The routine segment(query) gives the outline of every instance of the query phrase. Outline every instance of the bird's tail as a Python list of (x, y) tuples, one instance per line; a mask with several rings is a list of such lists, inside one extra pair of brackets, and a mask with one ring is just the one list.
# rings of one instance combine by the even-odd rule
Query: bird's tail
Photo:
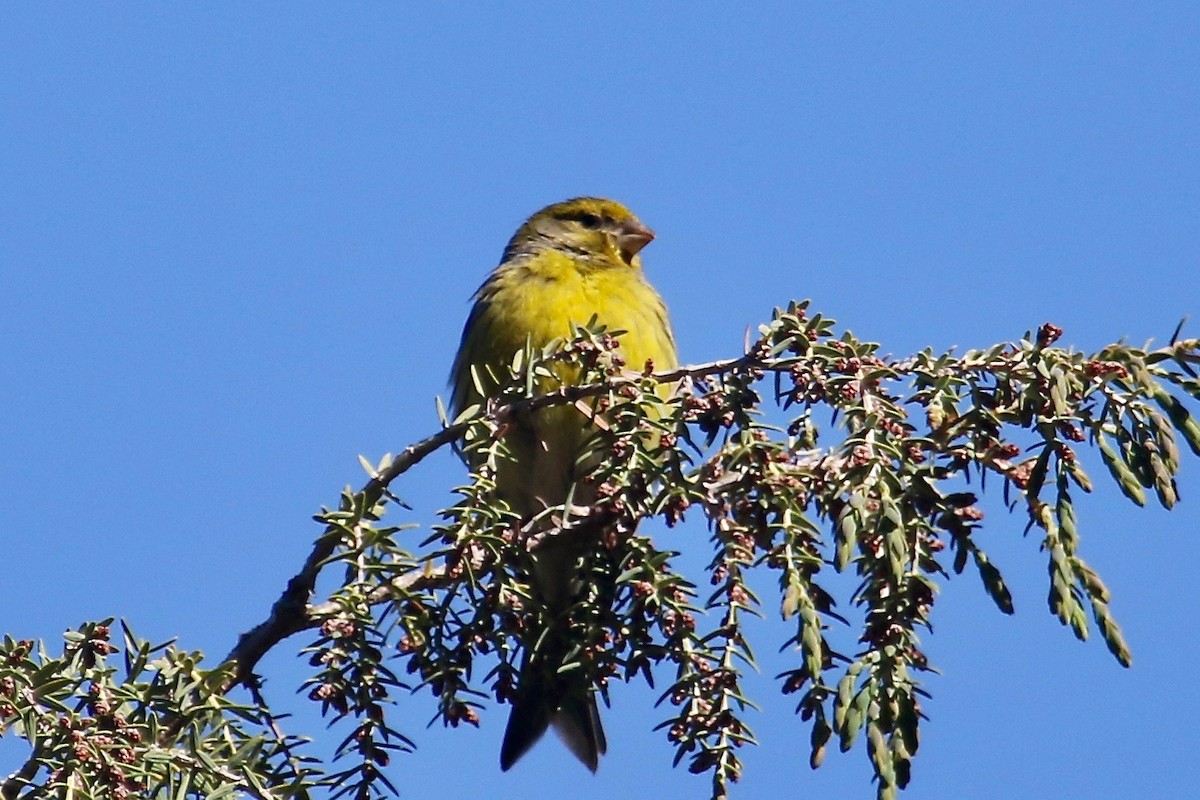
[(595, 695), (585, 671), (576, 664), (566, 664), (570, 648), (564, 638), (551, 632), (541, 643), (537, 651), (526, 655), (521, 671), (520, 681), (501, 747), (501, 769), (507, 771), (538, 741), (551, 726), (574, 755), (593, 773), (597, 770), (599, 759), (606, 751), (606, 740), (601, 723)]
[(571, 628), (572, 611), (585, 592), (582, 578), (587, 546), (599, 537), (593, 529), (576, 525), (570, 532), (561, 530), (530, 553), (531, 605), (541, 609), (528, 635), (512, 708), (501, 748), (501, 768), (507, 771), (552, 727), (573, 754), (593, 773), (597, 770), (600, 756), (606, 752), (606, 741), (600, 719), (591, 672), (583, 662), (581, 636)]

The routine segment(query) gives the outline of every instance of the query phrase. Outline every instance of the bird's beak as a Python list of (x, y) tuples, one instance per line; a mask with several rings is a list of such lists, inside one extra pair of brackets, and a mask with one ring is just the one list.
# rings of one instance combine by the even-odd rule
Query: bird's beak
[(616, 237), (618, 246), (622, 256), (626, 262), (631, 262), (634, 256), (650, 242), (655, 238), (655, 233), (637, 219), (631, 219), (622, 224)]

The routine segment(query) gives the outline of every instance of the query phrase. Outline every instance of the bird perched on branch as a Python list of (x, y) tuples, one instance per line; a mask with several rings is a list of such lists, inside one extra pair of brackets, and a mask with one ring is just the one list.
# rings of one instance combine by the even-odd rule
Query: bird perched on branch
[[(621, 330), (620, 352), (627, 365), (640, 370), (649, 360), (658, 370), (677, 367), (676, 349), (664, 302), (643, 274), (639, 253), (655, 235), (624, 206), (611, 200), (586, 197), (559, 202), (535, 213), (519, 227), (505, 249), (500, 263), (476, 292), (451, 375), (455, 414), (494, 395), (518, 352), (574, 338), (576, 327), (594, 319), (609, 330)], [(581, 573), (581, 531), (571, 530), (532, 550), (529, 577), (532, 598), (545, 622), (543, 629), (523, 632), (525, 652), (501, 751), (501, 768), (507, 771), (552, 725), (573, 754), (594, 773), (606, 746), (592, 683), (587, 671), (566, 663), (579, 648), (571, 642), (568, 614), (584, 590)], [(589, 420), (573, 406), (561, 405), (542, 409), (512, 421), (504, 434), (509, 456), (496, 466), (497, 493), (522, 519), (529, 521), (545, 510), (590, 497), (580, 484), (580, 455), (591, 432)], [(560, 383), (571, 383), (574, 373), (558, 372)], [(543, 380), (542, 391), (558, 388)]]

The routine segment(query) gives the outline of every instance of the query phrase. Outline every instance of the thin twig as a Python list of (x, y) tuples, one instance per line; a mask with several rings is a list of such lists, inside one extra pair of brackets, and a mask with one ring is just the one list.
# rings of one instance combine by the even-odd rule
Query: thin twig
[(29, 785), (40, 769), (39, 756), (39, 750), (35, 749), (26, 762), (21, 768), (8, 776), (0, 789), (0, 796), (5, 800), (16, 800), (22, 788)]

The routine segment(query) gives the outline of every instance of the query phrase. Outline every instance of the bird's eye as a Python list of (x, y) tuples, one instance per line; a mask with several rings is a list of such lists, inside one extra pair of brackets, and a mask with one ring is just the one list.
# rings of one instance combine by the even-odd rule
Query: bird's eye
[(588, 212), (581, 212), (577, 218), (581, 225), (589, 229), (596, 229), (600, 227), (601, 221), (600, 217), (598, 215)]

